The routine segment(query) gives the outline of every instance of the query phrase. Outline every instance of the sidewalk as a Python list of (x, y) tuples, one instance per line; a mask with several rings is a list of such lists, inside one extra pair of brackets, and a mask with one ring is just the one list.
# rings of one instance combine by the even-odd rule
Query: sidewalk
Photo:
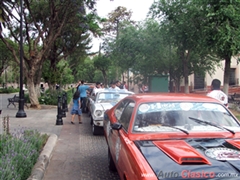
[(66, 113), (66, 117), (62, 117), (63, 125), (56, 125), (57, 115), (57, 106), (42, 106), (42, 110), (28, 109), (24, 109), (27, 116), (26, 118), (17, 118), (15, 117), (18, 110), (18, 105), (15, 109), (12, 105), (8, 109), (4, 104), (1, 116), (3, 117), (8, 115), (10, 122), (10, 132), (14, 131), (14, 129), (19, 128), (35, 129), (43, 133), (49, 133), (51, 135), (40, 156), (38, 161), (33, 168), (32, 174), (27, 180), (91, 180), (99, 179), (100, 180), (119, 180), (119, 177), (117, 173), (113, 173), (108, 170), (108, 162), (107, 145), (103, 136), (93, 136), (90, 124), (90, 118), (85, 114), (82, 115), (83, 124), (78, 124), (78, 120), (75, 116), (75, 124), (70, 124), (71, 118), (70, 112), (71, 110), (71, 103)]
[[(37, 162), (34, 167), (32, 171), (32, 174), (28, 180), (39, 180), (43, 179), (46, 169), (50, 161), (53, 151), (54, 148), (58, 140), (61, 130), (63, 126), (61, 125), (56, 125), (57, 115), (57, 106), (41, 105), (42, 109), (38, 109), (26, 108), (24, 106), (24, 113), (25, 111), (27, 117), (20, 118), (16, 118), (16, 115), (18, 111), (18, 105), (17, 103), (16, 107), (12, 106), (7, 107), (5, 106), (1, 106), (3, 107), (1, 115), (2, 119), (5, 117), (9, 116), (9, 126), (10, 132), (14, 132), (15, 131), (23, 128), (26, 129), (37, 130), (37, 131), (45, 134), (45, 133), (50, 135), (49, 138), (40, 155)], [(1, 134), (3, 130), (2, 125), (3, 127), (2, 122), (0, 126), (0, 128)]]
[[(62, 127), (61, 125), (56, 125), (57, 115), (57, 108), (56, 106), (52, 106), (42, 105), (42, 109), (38, 110), (24, 107), (24, 112), (26, 113), (27, 117), (23, 118), (16, 118), (16, 115), (18, 111), (18, 106), (14, 107), (13, 106), (9, 106), (9, 108), (3, 108), (2, 111), (2, 115), (1, 113), (2, 118), (6, 116), (9, 116), (10, 126), (10, 131), (13, 132), (15, 128), (16, 129), (23, 128), (38, 130), (40, 132), (46, 133), (55, 134), (59, 137)], [(2, 128), (0, 128), (1, 130), (1, 134), (2, 132)], [(1, 125), (2, 127), (2, 122)]]

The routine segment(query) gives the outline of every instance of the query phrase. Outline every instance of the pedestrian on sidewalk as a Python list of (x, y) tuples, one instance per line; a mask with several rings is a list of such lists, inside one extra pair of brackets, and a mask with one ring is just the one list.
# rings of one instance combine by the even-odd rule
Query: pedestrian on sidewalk
[(227, 107), (228, 107), (228, 96), (220, 89), (221, 85), (221, 81), (218, 79), (213, 79), (211, 85), (211, 92), (208, 93), (207, 96), (214, 98), (218, 100)]
[(80, 98), (82, 106), (82, 113), (86, 113), (87, 112), (86, 109), (87, 93), (87, 90), (90, 88), (94, 88), (94, 85), (87, 85), (86, 86), (85, 81), (84, 82), (82, 79), (81, 84), (78, 88), (78, 90), (80, 93)]
[(77, 90), (79, 89), (77, 89), (73, 96), (73, 104), (71, 112), (72, 117), (71, 120), (71, 124), (74, 124), (75, 115), (78, 115), (79, 124), (82, 124), (81, 117), (82, 113), (81, 109), (81, 105), (80, 92)]

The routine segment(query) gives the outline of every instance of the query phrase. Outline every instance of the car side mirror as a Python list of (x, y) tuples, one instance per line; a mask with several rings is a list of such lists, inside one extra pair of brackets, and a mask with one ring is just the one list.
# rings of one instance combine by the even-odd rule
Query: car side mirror
[(111, 128), (114, 130), (120, 130), (122, 128), (122, 124), (118, 123), (113, 123), (115, 124), (111, 124)]

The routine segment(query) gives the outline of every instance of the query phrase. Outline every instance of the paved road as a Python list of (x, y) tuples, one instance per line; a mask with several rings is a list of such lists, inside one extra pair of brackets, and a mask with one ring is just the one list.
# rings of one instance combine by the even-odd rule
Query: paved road
[[(53, 153), (51, 160), (44, 177), (44, 180), (107, 180), (119, 180), (119, 177), (117, 173), (113, 173), (108, 171), (107, 151), (107, 147), (106, 142), (103, 136), (93, 136), (91, 130), (90, 122), (90, 118), (85, 114), (83, 116), (83, 124), (70, 124), (70, 116), (68, 115), (64, 119), (64, 124), (62, 130), (60, 134), (59, 139)], [(77, 118), (75, 121), (77, 122)]]
[[(76, 117), (74, 126), (70, 123), (71, 117), (70, 113), (66, 113), (67, 117), (62, 118), (63, 122), (63, 125), (56, 125), (57, 106), (45, 106), (40, 110), (28, 109), (24, 106), (24, 110), (27, 116), (26, 118), (17, 118), (15, 117), (18, 110), (18, 104), (16, 108), (12, 105), (7, 108), (8, 103), (7, 98), (11, 97), (15, 94), (0, 94), (0, 108), (2, 112), (1, 116), (3, 117), (8, 115), (10, 120), (10, 130), (13, 131), (20, 128), (35, 129), (41, 132), (52, 133), (58, 135), (58, 140), (54, 148), (50, 162), (47, 167), (44, 177), (44, 180), (118, 180), (120, 179), (117, 173), (113, 173), (108, 171), (107, 150), (107, 145), (104, 136), (93, 136), (91, 131), (90, 118), (84, 113), (82, 119), (84, 124), (77, 124), (77, 117)], [(2, 122), (0, 128), (2, 132)], [(69, 110), (70, 112), (71, 105), (70, 104)]]

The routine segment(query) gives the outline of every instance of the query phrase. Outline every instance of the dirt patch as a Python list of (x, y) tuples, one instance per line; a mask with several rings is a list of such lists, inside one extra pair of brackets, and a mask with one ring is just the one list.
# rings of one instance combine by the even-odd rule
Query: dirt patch
[(41, 105), (41, 109), (46, 109), (57, 108), (57, 106), (51, 105)]
[(44, 109), (50, 109), (55, 108), (56, 110), (57, 106), (53, 105), (40, 105), (40, 107), (38, 108), (30, 107), (29, 109), (39, 110)]

